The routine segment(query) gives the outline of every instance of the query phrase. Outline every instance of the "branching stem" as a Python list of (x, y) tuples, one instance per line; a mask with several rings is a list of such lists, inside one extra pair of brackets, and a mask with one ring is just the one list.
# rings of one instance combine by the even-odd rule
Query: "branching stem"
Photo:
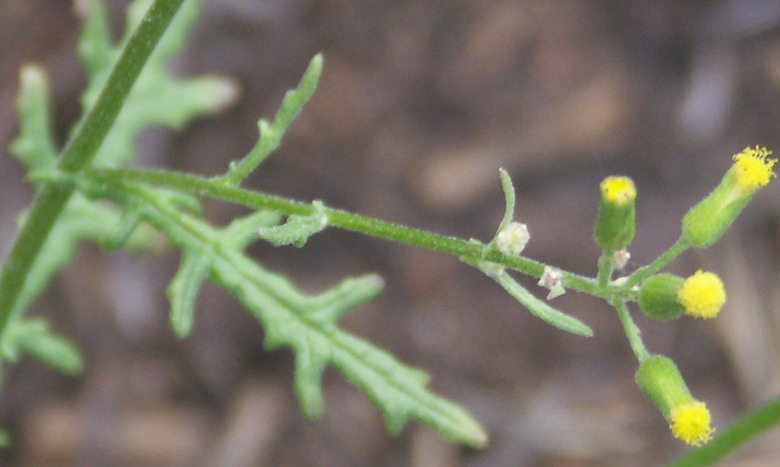
[[(522, 256), (507, 255), (495, 249), (490, 249), (486, 252), (482, 244), (404, 226), (336, 209), (326, 207), (323, 212), (328, 218), (329, 225), (356, 232), (397, 242), (436, 250), (474, 261), (483, 260), (497, 263), (537, 278), (543, 275), (545, 264)], [(289, 215), (313, 215), (316, 209), (313, 205), (277, 196), (244, 189), (212, 179), (177, 172), (122, 169), (91, 169), (85, 173), (87, 178), (99, 183), (118, 184), (129, 182), (138, 182), (154, 186), (169, 188), (198, 195), (206, 195), (214, 198), (232, 202), (256, 209), (269, 209)], [(563, 271), (563, 284), (568, 288), (605, 298), (605, 289), (599, 287), (594, 279), (570, 272)]]
[[(129, 92), (151, 53), (184, 0), (156, 0), (128, 42), (108, 78), (98, 99), (67, 144), (58, 163), (58, 168), (66, 172), (78, 172), (90, 164), (117, 117)], [(5, 263), (0, 278), (0, 336), (4, 333), (6, 326), (17, 303), (29, 272), (52, 228), (73, 192), (73, 187), (65, 185), (46, 186), (36, 194), (28, 215)]]

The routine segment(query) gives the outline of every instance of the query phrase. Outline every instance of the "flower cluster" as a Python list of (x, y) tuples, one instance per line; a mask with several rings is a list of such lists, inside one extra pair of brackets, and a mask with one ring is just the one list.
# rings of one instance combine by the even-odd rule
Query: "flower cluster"
[[(679, 243), (682, 249), (690, 247), (705, 248), (718, 241), (759, 189), (767, 185), (776, 175), (772, 169), (777, 161), (768, 157), (773, 153), (764, 147), (747, 148), (733, 156), (733, 163), (717, 187), (700, 202), (690, 209), (682, 221), (682, 237)], [(640, 363), (636, 376), (637, 384), (656, 405), (667, 420), (673, 435), (688, 444), (697, 446), (709, 441), (714, 430), (711, 426), (711, 415), (705, 404), (692, 396), (675, 363), (668, 357), (648, 353), (636, 334), (632, 343)], [(637, 302), (645, 315), (656, 320), (671, 320), (686, 315), (696, 318), (715, 318), (726, 303), (727, 295), (722, 281), (714, 272), (699, 270), (686, 278), (667, 273), (658, 273), (645, 278), (635, 290)], [(626, 262), (621, 259), (628, 256), (627, 248), (634, 236), (634, 206), (637, 189), (628, 177), (609, 177), (600, 184), (601, 199), (594, 235), (596, 241), (606, 253), (601, 261), (613, 261), (604, 268), (600, 262), (600, 273), (611, 275), (613, 268), (621, 269)], [(607, 284), (608, 275), (601, 284)]]

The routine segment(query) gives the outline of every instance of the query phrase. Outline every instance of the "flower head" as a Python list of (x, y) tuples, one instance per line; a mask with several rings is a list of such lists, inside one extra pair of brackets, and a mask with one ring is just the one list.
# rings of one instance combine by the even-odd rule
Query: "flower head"
[(632, 202), (635, 200), (637, 193), (634, 183), (630, 178), (623, 176), (611, 176), (606, 178), (601, 182), (600, 187), (602, 197), (606, 202), (619, 205), (624, 205)]
[(700, 445), (709, 441), (714, 430), (711, 426), (711, 415), (705, 404), (692, 396), (675, 363), (668, 357), (661, 355), (653, 355), (642, 362), (636, 374), (636, 383), (655, 404), (669, 423), (670, 430), (674, 436), (690, 445)]
[(772, 169), (777, 160), (766, 158), (773, 152), (764, 147), (757, 146), (754, 148), (747, 147), (741, 152), (733, 156), (734, 163), (732, 167), (737, 183), (743, 191), (749, 193), (767, 185), (772, 177), (777, 177)]
[(626, 249), (634, 238), (635, 230), (635, 201), (637, 193), (634, 183), (630, 178), (623, 176), (611, 176), (604, 179), (600, 185), (600, 202), (597, 217), (594, 228), (594, 237), (596, 241), (604, 250), (612, 252)]
[(710, 425), (711, 421), (711, 415), (704, 402), (699, 401), (695, 401), (690, 403), (680, 405), (672, 410), (670, 416), (670, 429), (675, 437), (690, 445), (698, 446), (709, 441), (714, 430)]
[(776, 175), (772, 169), (777, 160), (768, 158), (772, 152), (765, 148), (756, 146), (755, 148), (748, 147), (741, 152), (733, 156), (734, 163), (724, 176), (721, 182), (707, 197), (690, 209), (683, 219), (683, 234), (692, 245), (700, 248), (709, 246), (719, 240), (724, 233), (755, 194), (759, 188), (766, 186)]
[(716, 274), (700, 270), (686, 279), (682, 286), (677, 293), (677, 297), (684, 307), (686, 313), (692, 316), (700, 318), (711, 318), (717, 316), (726, 301), (726, 295), (723, 283)]

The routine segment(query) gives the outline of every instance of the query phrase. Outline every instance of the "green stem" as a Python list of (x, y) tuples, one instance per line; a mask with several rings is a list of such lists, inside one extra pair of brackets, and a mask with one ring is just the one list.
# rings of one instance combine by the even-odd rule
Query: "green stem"
[(605, 288), (611, 279), (614, 269), (613, 251), (604, 250), (598, 261), (598, 271), (597, 280), (600, 287)]
[[(363, 216), (345, 211), (326, 207), (323, 212), (328, 218), (328, 225), (393, 241), (445, 252), (475, 262), (482, 260), (498, 263), (510, 268), (538, 278), (543, 274), (545, 264), (525, 257), (504, 254), (496, 249), (485, 249), (482, 244), (420, 230)], [(232, 202), (256, 209), (267, 209), (291, 215), (311, 215), (316, 213), (316, 209), (313, 205), (273, 195), (242, 189), (229, 184), (192, 175), (174, 172), (124, 169), (91, 169), (83, 173), (89, 178), (98, 183), (117, 184), (128, 182), (138, 182), (160, 187), (164, 187)], [(599, 288), (594, 279), (562, 270), (564, 287), (603, 297), (605, 292)]]
[(632, 318), (625, 302), (619, 299), (615, 299), (610, 302), (616, 309), (622, 325), (630, 344), (632, 350), (640, 363), (650, 357), (650, 354), (643, 342), (641, 336), (641, 331), (636, 325)]
[(780, 397), (777, 397), (749, 414), (742, 417), (734, 424), (720, 433), (704, 446), (690, 451), (671, 463), (666, 467), (695, 467), (711, 465), (721, 459), (757, 436), (780, 423)]
[[(98, 99), (64, 149), (58, 165), (61, 170), (69, 172), (78, 172), (91, 162), (114, 122), (130, 90), (152, 51), (184, 0), (156, 0), (147, 13), (143, 21), (129, 40), (106, 83)], [(53, 226), (73, 192), (73, 186), (44, 186), (35, 196), (27, 218), (5, 263), (0, 278), (0, 335), (3, 335), (27, 278), (28, 274)]]
[(680, 237), (669, 249), (650, 264), (638, 269), (628, 277), (622, 288), (628, 289), (638, 284), (645, 279), (661, 269), (691, 246), (690, 241), (684, 237)]

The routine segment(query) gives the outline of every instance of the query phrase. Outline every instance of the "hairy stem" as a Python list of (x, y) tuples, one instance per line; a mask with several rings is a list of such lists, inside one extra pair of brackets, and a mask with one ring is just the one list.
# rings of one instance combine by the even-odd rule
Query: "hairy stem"
[(631, 316), (626, 303), (618, 298), (610, 302), (617, 311), (632, 350), (640, 363), (650, 357), (650, 354), (643, 342), (641, 336), (641, 331), (636, 325)]
[[(76, 130), (75, 134), (66, 145), (57, 167), (65, 172), (78, 172), (90, 164), (113, 124), (129, 92), (151, 53), (184, 0), (155, 0), (141, 23), (128, 42), (108, 78), (98, 99)], [(4, 265), (0, 279), (0, 335), (2, 335), (16, 305), (29, 272), (59, 215), (70, 198), (74, 188), (65, 185), (55, 186), (46, 186), (36, 194), (26, 220)]]
[(629, 276), (623, 286), (627, 290), (661, 269), (691, 246), (690, 242), (686, 237), (682, 237), (665, 252), (654, 261), (648, 265), (637, 269), (634, 273)]
[[(474, 261), (483, 260), (501, 264), (507, 267), (535, 277), (540, 277), (544, 271), (545, 264), (525, 257), (508, 255), (492, 248), (485, 252), (484, 245), (457, 238), (424, 231), (336, 209), (325, 207), (323, 213), (328, 217), (328, 225), (393, 241), (436, 250)], [(268, 209), (291, 215), (313, 215), (316, 209), (313, 205), (273, 195), (243, 189), (214, 180), (177, 172), (121, 169), (91, 169), (84, 174), (95, 182), (111, 184), (131, 182), (138, 182), (160, 187), (164, 187), (232, 202), (256, 209)], [(598, 287), (594, 279), (563, 270), (563, 282), (566, 287), (601, 297), (605, 297), (604, 290)]]

